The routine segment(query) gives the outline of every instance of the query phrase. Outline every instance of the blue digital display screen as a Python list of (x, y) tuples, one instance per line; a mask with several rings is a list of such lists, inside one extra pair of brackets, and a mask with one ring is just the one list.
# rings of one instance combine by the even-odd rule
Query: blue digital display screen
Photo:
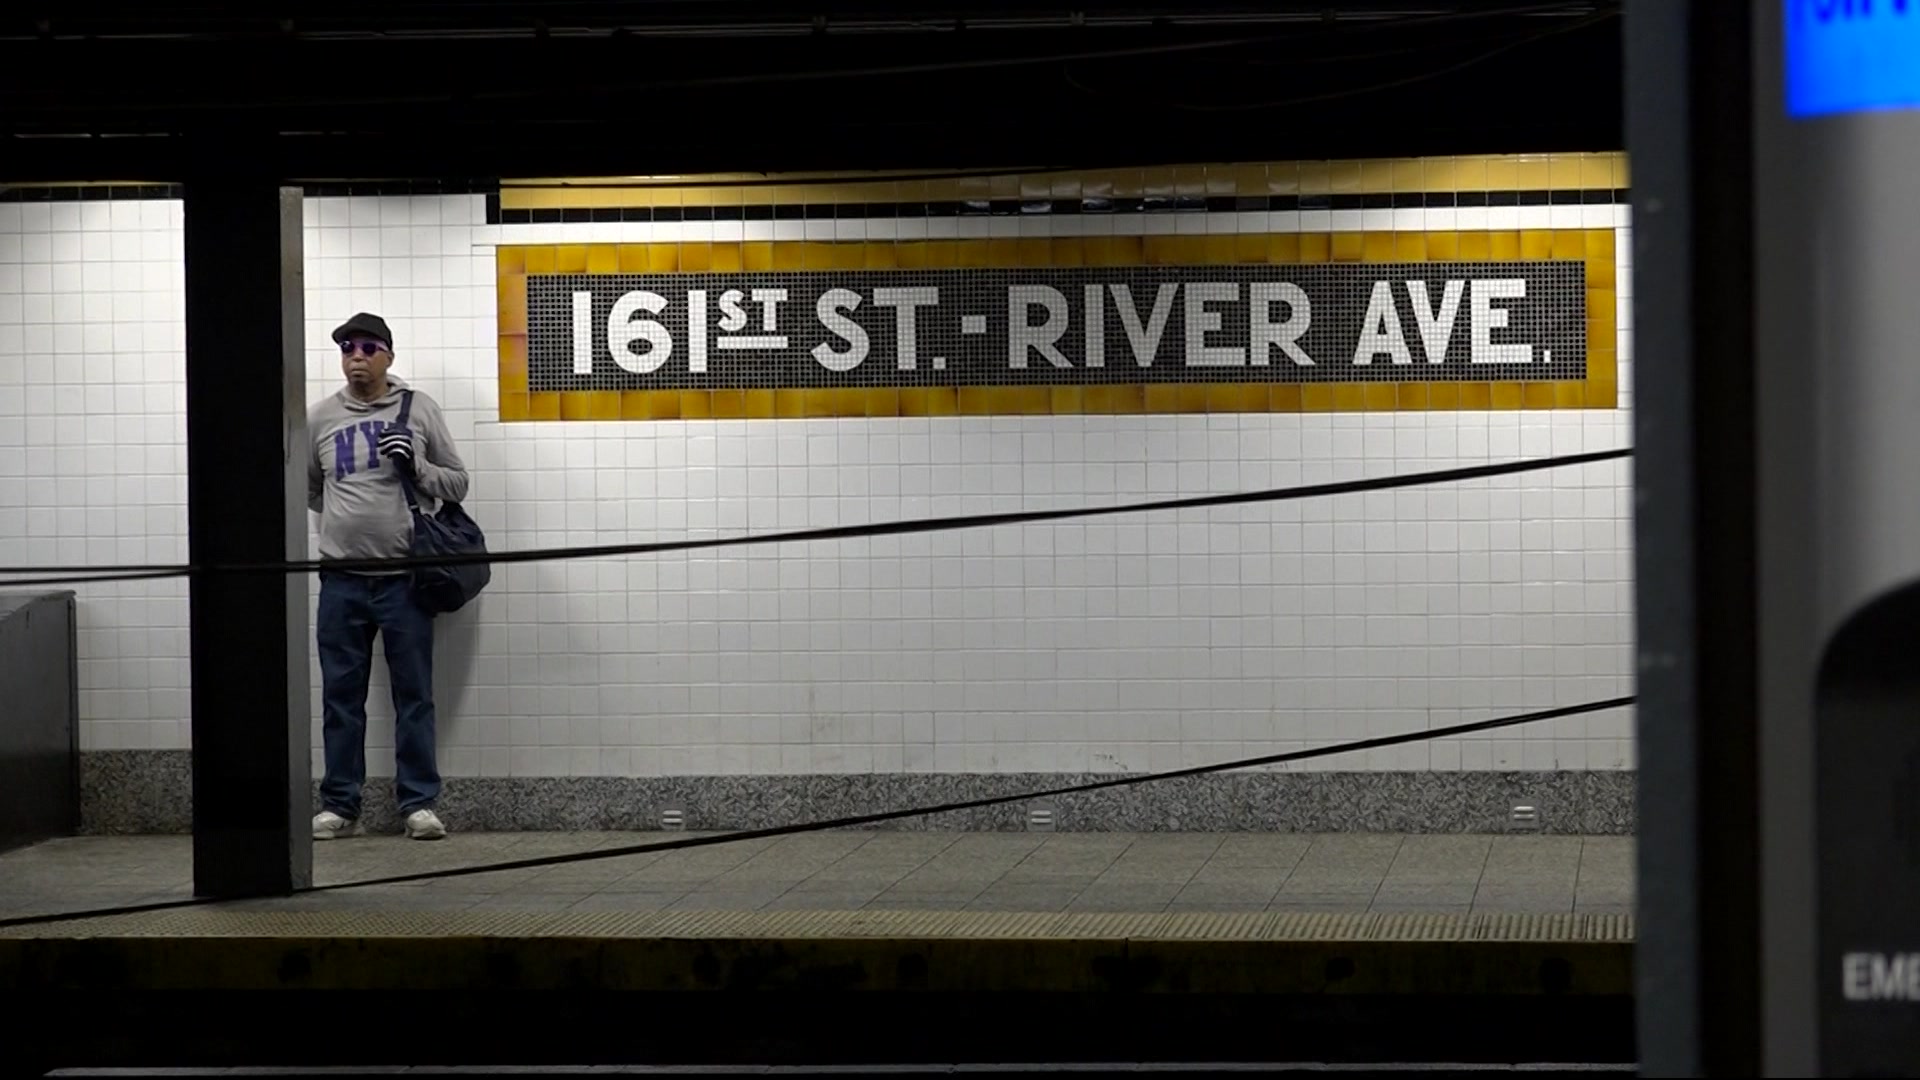
[(1920, 0), (1785, 0), (1785, 65), (1788, 115), (1797, 119), (1857, 112), (1920, 108)]

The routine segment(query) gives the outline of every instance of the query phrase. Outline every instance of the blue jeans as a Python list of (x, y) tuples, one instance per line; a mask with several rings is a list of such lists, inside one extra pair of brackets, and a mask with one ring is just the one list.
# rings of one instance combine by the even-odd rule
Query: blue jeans
[(433, 618), (414, 601), (408, 575), (372, 576), (322, 572), (317, 615), (317, 641), (322, 680), (325, 775), (321, 787), (321, 806), (353, 821), (359, 816), (365, 773), (366, 704), (376, 634), (383, 640), (396, 715), (396, 797), (402, 814), (433, 806), (442, 788), (436, 762), (433, 686)]

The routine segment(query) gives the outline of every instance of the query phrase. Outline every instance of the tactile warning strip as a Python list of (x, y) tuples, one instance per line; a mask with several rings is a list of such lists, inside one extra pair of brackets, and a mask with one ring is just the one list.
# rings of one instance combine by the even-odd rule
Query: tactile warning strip
[(648, 912), (544, 913), (503, 911), (495, 912), (249, 911), (200, 908), (66, 921), (0, 930), (0, 938), (75, 939), (134, 937), (428, 938), (809, 939), (860, 938), (1021, 940), (1034, 939), (1248, 941), (1365, 941), (1622, 943), (1634, 940), (1634, 918), (1622, 915), (1553, 914), (1211, 913), (1022, 913), (936, 911)]
[(428, 992), (535, 990), (610, 992), (1038, 992), (1162, 994), (1628, 995), (1631, 991), (1632, 925), (1619, 917), (1314, 913), (999, 913), (888, 911), (539, 913), (306, 911), (184, 909), (10, 929), (0, 936), (0, 991), (145, 993), (192, 989)]

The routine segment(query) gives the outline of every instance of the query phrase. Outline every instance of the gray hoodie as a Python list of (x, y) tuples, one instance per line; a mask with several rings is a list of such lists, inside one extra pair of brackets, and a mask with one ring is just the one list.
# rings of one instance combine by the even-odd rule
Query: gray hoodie
[[(388, 393), (376, 402), (361, 402), (343, 388), (309, 408), (308, 431), (311, 444), (308, 465), (309, 508), (320, 515), (319, 557), (352, 559), (402, 557), (411, 552), (412, 521), (395, 467), (376, 450), (381, 432), (397, 423), (405, 382), (390, 375)], [(433, 513), (440, 500), (459, 502), (467, 497), (470, 476), (454, 445), (438, 403), (424, 393), (415, 391), (408, 427), (414, 432), (416, 485), (424, 512)]]

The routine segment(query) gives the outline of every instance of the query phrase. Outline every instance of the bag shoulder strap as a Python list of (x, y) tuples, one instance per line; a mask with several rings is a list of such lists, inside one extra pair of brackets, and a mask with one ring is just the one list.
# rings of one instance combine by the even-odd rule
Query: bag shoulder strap
[[(416, 490), (410, 477), (402, 470), (399, 474), (402, 491), (409, 509), (417, 515), (420, 511)], [(403, 390), (401, 407), (395, 425), (405, 430), (409, 423), (414, 393), (411, 389)]]

